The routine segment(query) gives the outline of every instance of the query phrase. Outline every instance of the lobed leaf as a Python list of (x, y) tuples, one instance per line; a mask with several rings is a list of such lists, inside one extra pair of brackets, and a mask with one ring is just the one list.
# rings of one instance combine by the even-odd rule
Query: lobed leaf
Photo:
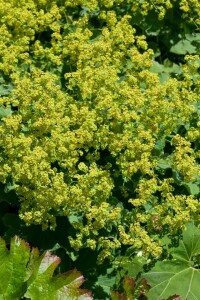
[(148, 283), (152, 286), (147, 295), (149, 300), (155, 300), (166, 299), (172, 295), (179, 295), (183, 299), (191, 300), (195, 300), (199, 299), (199, 293), (200, 271), (197, 267), (197, 262), (196, 258), (200, 253), (200, 229), (196, 227), (193, 223), (187, 224), (187, 230), (183, 234), (183, 240), (180, 241), (179, 247), (171, 249), (171, 253), (174, 259), (170, 260), (162, 261), (157, 262), (154, 268), (149, 272), (141, 275), (148, 281)]
[(190, 41), (186, 40), (180, 40), (177, 44), (173, 45), (170, 49), (170, 52), (181, 55), (184, 55), (188, 53), (190, 54), (194, 54), (196, 51), (196, 47), (192, 45)]
[(60, 262), (60, 258), (53, 255), (48, 251), (44, 252), (40, 257), (38, 249), (33, 248), (31, 252), (28, 244), (17, 236), (16, 236), (11, 240), (10, 251), (6, 248), (5, 242), (1, 237), (0, 242), (0, 299), (11, 300), (18, 300), (23, 296), (33, 300), (46, 300), (44, 299), (53, 300), (65, 299), (82, 300), (91, 300), (92, 298), (88, 291), (79, 289), (84, 280), (82, 274), (75, 269), (64, 274), (60, 274), (56, 276), (53, 276), (54, 271)]

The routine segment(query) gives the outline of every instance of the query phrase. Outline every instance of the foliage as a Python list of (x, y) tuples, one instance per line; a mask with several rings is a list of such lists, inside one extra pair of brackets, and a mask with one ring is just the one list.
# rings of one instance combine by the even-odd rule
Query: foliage
[[(113, 259), (118, 248), (135, 246), (136, 251), (141, 250), (156, 257), (162, 253), (162, 246), (158, 239), (163, 230), (170, 233), (179, 230), (191, 218), (198, 218), (199, 204), (195, 194), (188, 192), (187, 186), (198, 185), (199, 181), (198, 150), (199, 122), (191, 123), (199, 113), (198, 98), (199, 93), (198, 56), (186, 56), (177, 78), (170, 78), (161, 83), (157, 73), (152, 73), (153, 51), (149, 49), (144, 35), (138, 35), (131, 24), (131, 17), (121, 11), (118, 19), (116, 10), (106, 10), (104, 17), (99, 11), (95, 16), (96, 5), (81, 8), (74, 3), (67, 16), (65, 10), (73, 4), (69, 0), (64, 8), (59, 1), (46, 5), (42, 2), (20, 2), (15, 8), (15, 0), (8, 3), (1, 2), (2, 11), (6, 14), (2, 20), (2, 44), (5, 45), (1, 64), (3, 88), (8, 81), (10, 87), (1, 99), (1, 139), (0, 146), (2, 150), (0, 179), (2, 183), (12, 186), (18, 195), (20, 203), (20, 217), (28, 224), (41, 224), (44, 229), (56, 227), (56, 216), (67, 216), (75, 231), (69, 238), (71, 246), (77, 251), (82, 248), (88, 247), (99, 252), (98, 262), (102, 262), (106, 258)], [(93, 17), (100, 22), (100, 31), (96, 32), (97, 28), (91, 23)], [(198, 42), (197, 38), (187, 35), (187, 42)], [(179, 49), (179, 44), (175, 44), (173, 50)], [(154, 8), (147, 6), (147, 12)], [(169, 75), (177, 70), (172, 68)], [(102, 7), (109, 5), (103, 2)], [(181, 129), (186, 131), (183, 135)]]
[[(127, 0), (68, 0), (64, 1), (32, 0), (0, 0), (0, 183), (0, 230), (7, 242), (16, 234), (43, 250), (52, 249), (70, 267), (76, 267), (81, 271), (87, 271), (87, 286), (93, 289), (97, 298), (108, 299), (110, 290), (118, 287), (121, 277), (127, 275), (136, 278), (146, 264), (167, 258), (166, 242), (176, 244), (185, 225), (192, 219), (198, 225), (200, 208), (199, 202), (200, 162), (199, 142), (200, 134), (200, 103), (199, 99), (200, 83), (199, 67), (200, 23), (200, 8), (198, 0), (139, 1)], [(141, 264), (137, 253), (142, 253)], [(135, 271), (129, 265), (134, 263)]]
[(28, 299), (71, 299), (77, 300), (86, 299), (93, 299), (88, 291), (79, 289), (84, 280), (82, 274), (75, 269), (64, 274), (60, 274), (52, 277), (55, 269), (58, 265), (60, 261), (59, 257), (54, 256), (48, 251), (44, 252), (40, 257), (38, 250), (34, 247), (30, 254), (30, 248), (28, 244), (17, 236), (16, 236), (11, 240), (10, 251), (6, 248), (5, 240), (0, 239), (0, 266), (1, 264), (0, 275), (1, 279), (0, 286), (0, 297), (3, 299), (18, 300), (23, 298)]
[(168, 297), (173, 294), (179, 295), (181, 299), (193, 300), (199, 298), (199, 287), (200, 273), (199, 269), (200, 261), (200, 229), (193, 224), (195, 223), (189, 223), (187, 226), (187, 230), (183, 232), (183, 238), (180, 242), (179, 246), (175, 248), (170, 248), (169, 250), (173, 258), (169, 260), (158, 261), (153, 269), (147, 273), (140, 275), (145, 278), (151, 286), (151, 288), (147, 294), (149, 300), (164, 299)]

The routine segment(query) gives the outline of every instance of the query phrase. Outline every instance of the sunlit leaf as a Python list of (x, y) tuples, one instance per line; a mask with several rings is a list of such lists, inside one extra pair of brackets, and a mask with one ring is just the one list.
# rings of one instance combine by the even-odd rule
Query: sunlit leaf
[(171, 253), (174, 259), (170, 260), (162, 261), (157, 262), (154, 268), (149, 272), (141, 275), (147, 280), (151, 287), (147, 295), (149, 300), (155, 300), (166, 299), (172, 295), (180, 295), (181, 299), (194, 300), (199, 298), (199, 293), (200, 271), (198, 268), (197, 263), (196, 256), (200, 254), (200, 229), (196, 227), (193, 223), (187, 225), (187, 230), (183, 234), (183, 240), (180, 241), (179, 247), (171, 249)]
[(62, 300), (84, 300), (91, 300), (92, 298), (88, 291), (79, 289), (84, 280), (82, 274), (75, 269), (67, 273), (54, 276), (53, 275), (56, 268), (60, 262), (60, 258), (53, 255), (48, 251), (44, 252), (40, 257), (38, 249), (33, 248), (31, 252), (28, 244), (17, 236), (16, 236), (11, 240), (10, 251), (6, 247), (5, 241), (0, 238), (0, 299), (18, 300), (23, 296), (33, 300)]

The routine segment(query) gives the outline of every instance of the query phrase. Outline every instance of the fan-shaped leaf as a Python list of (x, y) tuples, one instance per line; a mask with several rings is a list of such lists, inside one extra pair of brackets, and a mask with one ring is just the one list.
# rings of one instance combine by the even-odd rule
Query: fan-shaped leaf
[(175, 294), (180, 296), (182, 300), (199, 300), (199, 294), (200, 270), (196, 268), (198, 264), (198, 256), (200, 253), (200, 230), (192, 223), (187, 225), (187, 230), (183, 234), (183, 240), (180, 241), (179, 247), (171, 249), (171, 254), (173, 255), (173, 259), (167, 261), (157, 262), (154, 268), (149, 272), (141, 275), (148, 281), (148, 283), (152, 286), (147, 295), (149, 300), (157, 300), (166, 299), (170, 296)]
[(6, 248), (5, 240), (0, 239), (0, 299), (11, 300), (18, 300), (24, 296), (33, 300), (72, 300), (91, 300), (92, 298), (88, 291), (79, 289), (84, 280), (82, 274), (75, 269), (64, 274), (53, 276), (54, 271), (60, 262), (60, 258), (53, 255), (48, 251), (44, 252), (40, 257), (38, 249), (33, 248), (31, 252), (28, 244), (17, 236), (16, 236), (11, 240), (10, 251)]

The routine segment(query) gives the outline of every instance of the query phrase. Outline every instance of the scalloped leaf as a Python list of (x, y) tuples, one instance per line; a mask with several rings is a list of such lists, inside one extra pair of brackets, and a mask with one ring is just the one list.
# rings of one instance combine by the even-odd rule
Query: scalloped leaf
[(33, 248), (30, 254), (30, 246), (23, 240), (16, 236), (11, 240), (10, 251), (6, 248), (5, 240), (0, 239), (0, 299), (13, 300), (18, 300), (23, 296), (33, 300), (73, 300), (91, 300), (93, 299), (88, 291), (80, 289), (79, 288), (84, 281), (82, 274), (75, 269), (66, 273), (53, 276), (54, 271), (60, 262), (60, 258), (52, 254), (48, 251), (45, 252), (40, 256), (38, 249)]
[(11, 239), (10, 252), (7, 250), (5, 241), (0, 237), (0, 276), (1, 280), (0, 281), (0, 294), (6, 299), (11, 299), (15, 300), (19, 299), (24, 293), (26, 289), (26, 283), (24, 279), (26, 276), (26, 266), (29, 260), (29, 246), (23, 241), (17, 237), (13, 237), (15, 238)]
[(141, 275), (148, 281), (148, 283), (152, 286), (147, 295), (149, 300), (157, 300), (166, 299), (172, 295), (179, 295), (181, 299), (194, 300), (199, 300), (199, 293), (200, 271), (197, 267), (199, 267), (200, 243), (200, 229), (196, 227), (193, 223), (187, 224), (187, 230), (183, 234), (183, 240), (180, 241), (179, 247), (171, 249), (170, 251), (173, 257), (172, 260), (161, 261), (157, 262), (154, 268), (149, 272)]

